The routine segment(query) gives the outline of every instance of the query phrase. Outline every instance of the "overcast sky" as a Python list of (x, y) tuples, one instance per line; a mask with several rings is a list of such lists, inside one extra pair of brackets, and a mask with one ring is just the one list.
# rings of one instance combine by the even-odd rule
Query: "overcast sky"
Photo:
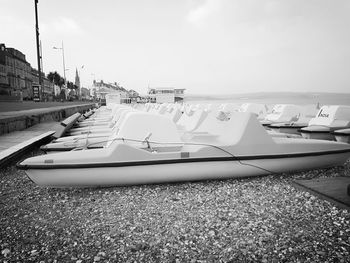
[[(90, 85), (93, 78), (102, 79), (106, 82), (117, 82), (126, 88), (146, 93), (148, 84), (152, 87), (174, 87), (187, 89), (187, 93), (196, 94), (218, 94), (275, 91), (350, 92), (350, 0), (344, 0), (122, 0), (39, 0), (39, 22), (43, 52), (43, 64), (45, 73), (56, 70), (63, 75), (62, 54), (51, 47), (64, 44), (68, 80), (74, 80), (75, 68), (81, 68), (83, 86)], [(0, 41), (23, 52), (32, 66), (36, 67), (34, 0), (0, 0), (1, 5), (0, 26)]]

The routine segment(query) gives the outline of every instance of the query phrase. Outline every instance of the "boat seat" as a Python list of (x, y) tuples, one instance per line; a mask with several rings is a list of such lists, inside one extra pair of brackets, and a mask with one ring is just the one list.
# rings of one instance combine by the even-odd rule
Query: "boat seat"
[(350, 106), (333, 105), (327, 106), (329, 105), (326, 105), (321, 107), (321, 108), (318, 112), (315, 118), (312, 118), (309, 122), (309, 126), (315, 125), (326, 126), (333, 126), (335, 127), (348, 126), (350, 122)]
[[(151, 135), (148, 140), (153, 144), (154, 142), (163, 143), (182, 143), (180, 138), (175, 124), (167, 117), (146, 112), (128, 112), (125, 117), (120, 124), (118, 131), (111, 138), (110, 142), (105, 146), (108, 147), (112, 144), (114, 139), (120, 138), (132, 140), (142, 144), (150, 133)], [(136, 127), (143, 127), (141, 129)]]
[(208, 111), (202, 110), (198, 109), (200, 110), (196, 110), (190, 117), (187, 113), (183, 113), (179, 120), (178, 119), (177, 125), (179, 130), (185, 132), (191, 132), (197, 129), (200, 125), (205, 119), (208, 115)]

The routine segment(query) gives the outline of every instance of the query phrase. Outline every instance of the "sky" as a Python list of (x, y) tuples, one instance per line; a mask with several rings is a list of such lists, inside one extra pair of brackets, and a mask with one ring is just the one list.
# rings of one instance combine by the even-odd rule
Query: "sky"
[[(188, 94), (228, 94), (258, 92), (333, 92), (350, 93), (350, 1), (345, 0), (101, 0), (38, 0), (40, 38), (42, 42), (43, 64), (44, 72), (57, 71), (63, 76), (62, 52), (52, 47), (60, 47), (63, 40), (67, 79), (74, 82), (75, 70), (79, 69), (83, 86), (91, 86), (93, 79), (118, 83), (127, 89), (133, 89), (143, 94), (147, 93), (147, 87), (167, 87), (184, 88)], [(1, 9), (0, 22), (0, 42), (23, 52), (33, 67), (37, 68), (36, 53), (34, 0), (0, 0)]]

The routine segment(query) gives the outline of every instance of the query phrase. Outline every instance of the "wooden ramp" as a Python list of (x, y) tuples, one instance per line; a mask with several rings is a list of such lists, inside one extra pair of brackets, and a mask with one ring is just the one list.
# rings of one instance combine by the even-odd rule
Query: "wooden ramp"
[(293, 182), (302, 189), (303, 189), (315, 194), (321, 198), (325, 199), (342, 208), (346, 208), (346, 209), (350, 210), (350, 197), (347, 192), (348, 185), (350, 184), (350, 177), (343, 176), (341, 177), (326, 178), (322, 178), (307, 180), (297, 180)]
[(0, 136), (0, 167), (9, 163), (15, 159), (19, 156), (25, 151), (34, 145), (42, 143), (42, 141), (50, 139), (52, 135), (59, 126), (59, 122), (46, 122), (44, 123), (40, 123), (22, 131), (16, 131)]

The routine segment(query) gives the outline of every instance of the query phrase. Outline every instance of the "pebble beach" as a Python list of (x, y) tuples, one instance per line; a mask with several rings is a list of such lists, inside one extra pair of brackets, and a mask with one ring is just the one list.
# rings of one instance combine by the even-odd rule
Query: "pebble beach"
[(350, 210), (338, 208), (329, 202), (297, 188), (293, 184), (293, 180), (340, 176), (350, 176), (350, 161), (345, 166), (290, 174), (278, 174), (254, 178), (124, 187), (80, 189), (60, 189), (40, 188), (28, 179), (23, 171), (19, 171), (13, 166), (0, 169), (0, 232), (1, 262), (197, 262), (350, 262)]

